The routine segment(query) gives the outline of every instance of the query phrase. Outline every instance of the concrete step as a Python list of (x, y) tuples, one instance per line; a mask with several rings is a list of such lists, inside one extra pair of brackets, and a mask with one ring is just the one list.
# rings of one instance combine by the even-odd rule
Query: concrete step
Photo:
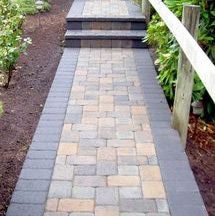
[(65, 46), (68, 47), (73, 47), (78, 48), (82, 47), (89, 48), (89, 47), (96, 48), (146, 48), (147, 44), (143, 42), (142, 41), (146, 34), (146, 30), (131, 30), (133, 31), (127, 30), (67, 30), (65, 37)]
[(67, 18), (67, 29), (70, 30), (146, 30), (146, 24), (145, 20), (142, 16), (138, 17), (88, 17), (75, 17), (77, 16), (71, 17), (72, 16), (68, 17)]

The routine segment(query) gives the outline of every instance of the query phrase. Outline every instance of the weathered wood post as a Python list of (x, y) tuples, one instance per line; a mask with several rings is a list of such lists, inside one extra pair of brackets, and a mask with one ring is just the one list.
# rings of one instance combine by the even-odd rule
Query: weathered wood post
[(149, 1), (147, 0), (142, 0), (142, 12), (145, 17), (147, 24), (150, 20), (151, 10), (151, 5)]
[[(180, 52), (178, 66), (178, 71), (177, 76), (176, 91), (173, 109), (172, 124), (173, 128), (178, 130), (181, 137), (181, 141), (185, 148), (186, 147), (186, 143), (188, 127), (189, 119), (190, 108), (192, 93), (194, 75), (194, 71), (189, 61), (181, 49)], [(190, 5), (184, 4), (183, 9), (183, 15), (182, 22), (187, 29), (194, 38), (197, 39), (197, 35), (200, 15), (200, 6)]]

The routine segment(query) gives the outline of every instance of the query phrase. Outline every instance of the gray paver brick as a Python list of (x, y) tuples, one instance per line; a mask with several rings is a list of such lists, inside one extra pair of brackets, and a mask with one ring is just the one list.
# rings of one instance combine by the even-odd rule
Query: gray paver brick
[(39, 179), (44, 180), (49, 180), (51, 178), (52, 170), (50, 169), (29, 169), (23, 168), (25, 169), (22, 169), (20, 176), (21, 179), (30, 179), (35, 180)]
[(91, 199), (95, 198), (95, 188), (91, 187), (73, 187), (72, 192), (72, 197), (74, 198), (87, 199)]
[(54, 160), (44, 159), (26, 159), (23, 166), (25, 168), (40, 169), (49, 169), (53, 168), (54, 164)]
[(74, 181), (74, 186), (91, 187), (101, 187), (106, 186), (106, 178), (102, 176), (75, 176)]
[(48, 191), (49, 185), (50, 182), (47, 180), (38, 180), (32, 179), (34, 180), (29, 180), (19, 179), (16, 186), (16, 190), (27, 191)]
[(131, 175), (129, 176), (139, 175), (139, 173), (138, 166), (119, 166), (118, 169), (119, 175)]
[(102, 139), (80, 139), (80, 146), (83, 147), (102, 147), (106, 146), (106, 141)]
[(99, 187), (97, 188), (96, 189), (96, 204), (99, 205), (117, 205), (119, 200), (119, 195), (118, 188), (104, 187)]
[(13, 194), (11, 201), (12, 203), (31, 204), (42, 204), (44, 203), (46, 199), (47, 193), (46, 191), (42, 192), (28, 191), (15, 191)]
[(91, 165), (96, 164), (96, 157), (94, 156), (81, 156), (71, 155), (73, 156), (68, 156), (67, 159), (67, 163), (71, 165)]
[(53, 177), (51, 177), (55, 180), (72, 180), (73, 178), (73, 173), (74, 167), (70, 165), (63, 165), (57, 164), (57, 166), (56, 164), (54, 168)]
[(72, 182), (68, 181), (52, 181), (50, 187), (48, 197), (53, 198), (62, 198), (71, 197), (72, 193)]
[(7, 216), (43, 216), (44, 205), (40, 205), (38, 204), (39, 205), (34, 204), (36, 205), (28, 204), (19, 204), (12, 203), (9, 207), (7, 212)]
[(82, 175), (80, 176), (87, 175), (95, 175), (96, 173), (96, 166), (94, 165), (77, 165), (79, 166), (75, 166), (74, 169), (74, 175)]
[(156, 199), (157, 209), (158, 207), (158, 212), (167, 212), (168, 214), (169, 210), (168, 204), (167, 200), (163, 199)]
[(135, 199), (142, 198), (142, 191), (140, 187), (122, 187), (124, 188), (119, 188), (120, 196), (121, 199)]
[(107, 161), (98, 161), (97, 164), (97, 175), (113, 175), (117, 174), (117, 166), (115, 162)]
[(156, 212), (157, 210), (156, 206), (155, 201), (148, 199), (142, 200), (144, 199), (121, 199), (120, 202), (120, 210), (123, 212), (141, 212), (145, 213), (150, 212)]
[(56, 155), (56, 151), (36, 151), (30, 150), (27, 155), (27, 158), (34, 159), (54, 159)]
[(118, 159), (118, 165), (130, 165), (128, 166), (133, 165), (138, 165), (138, 161), (136, 156), (119, 156)]

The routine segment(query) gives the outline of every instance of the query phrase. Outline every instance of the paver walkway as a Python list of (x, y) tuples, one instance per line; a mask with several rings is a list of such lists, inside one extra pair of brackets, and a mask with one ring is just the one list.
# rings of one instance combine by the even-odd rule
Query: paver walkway
[(79, 56), (68, 106), (63, 130), (57, 154), (56, 163), (49, 192), (45, 216), (55, 215), (47, 212), (65, 212), (66, 216), (68, 211), (71, 215), (83, 215), (76, 213), (84, 212), (88, 212), (87, 216), (117, 216), (122, 212), (121, 216), (131, 216), (139, 212), (145, 213), (148, 212), (154, 213), (159, 212), (163, 212), (163, 216), (169, 215), (165, 192), (161, 177), (159, 166), (157, 164), (155, 148), (144, 101), (137, 72), (133, 51), (129, 49), (81, 49)]
[[(178, 135), (170, 126), (170, 111), (163, 93), (156, 80), (156, 74), (148, 49), (116, 48), (66, 48), (63, 55), (30, 148), (8, 209), (7, 216), (171, 216), (203, 216), (207, 215), (202, 199)], [(130, 0), (81, 0), (73, 2), (77, 6), (81, 6), (84, 16), (129, 16), (133, 13), (140, 17), (141, 11), (131, 10)], [(80, 11), (73, 12), (79, 15)]]

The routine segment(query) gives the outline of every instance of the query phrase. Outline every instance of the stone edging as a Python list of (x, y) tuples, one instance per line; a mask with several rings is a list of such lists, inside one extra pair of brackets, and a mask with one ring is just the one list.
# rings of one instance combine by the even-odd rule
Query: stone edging
[(78, 57), (79, 53), (79, 49), (64, 49), (64, 53), (59, 64), (57, 71), (48, 96), (31, 145), (28, 152), (19, 178), (15, 189), (12, 196), (11, 202), (6, 215), (9, 216), (43, 216), (45, 205), (50, 184), (57, 151), (63, 126), (69, 97), (72, 85)]
[(180, 142), (179, 134), (171, 128), (170, 124), (171, 114), (166, 100), (164, 94), (155, 77), (157, 76), (153, 63), (148, 50), (135, 50), (134, 54), (141, 83), (141, 85), (149, 116), (152, 133), (154, 139), (157, 155), (158, 163), (160, 167), (163, 180), (166, 191), (170, 209), (171, 216), (206, 216), (208, 215), (201, 196), (187, 157), (185, 152)]

